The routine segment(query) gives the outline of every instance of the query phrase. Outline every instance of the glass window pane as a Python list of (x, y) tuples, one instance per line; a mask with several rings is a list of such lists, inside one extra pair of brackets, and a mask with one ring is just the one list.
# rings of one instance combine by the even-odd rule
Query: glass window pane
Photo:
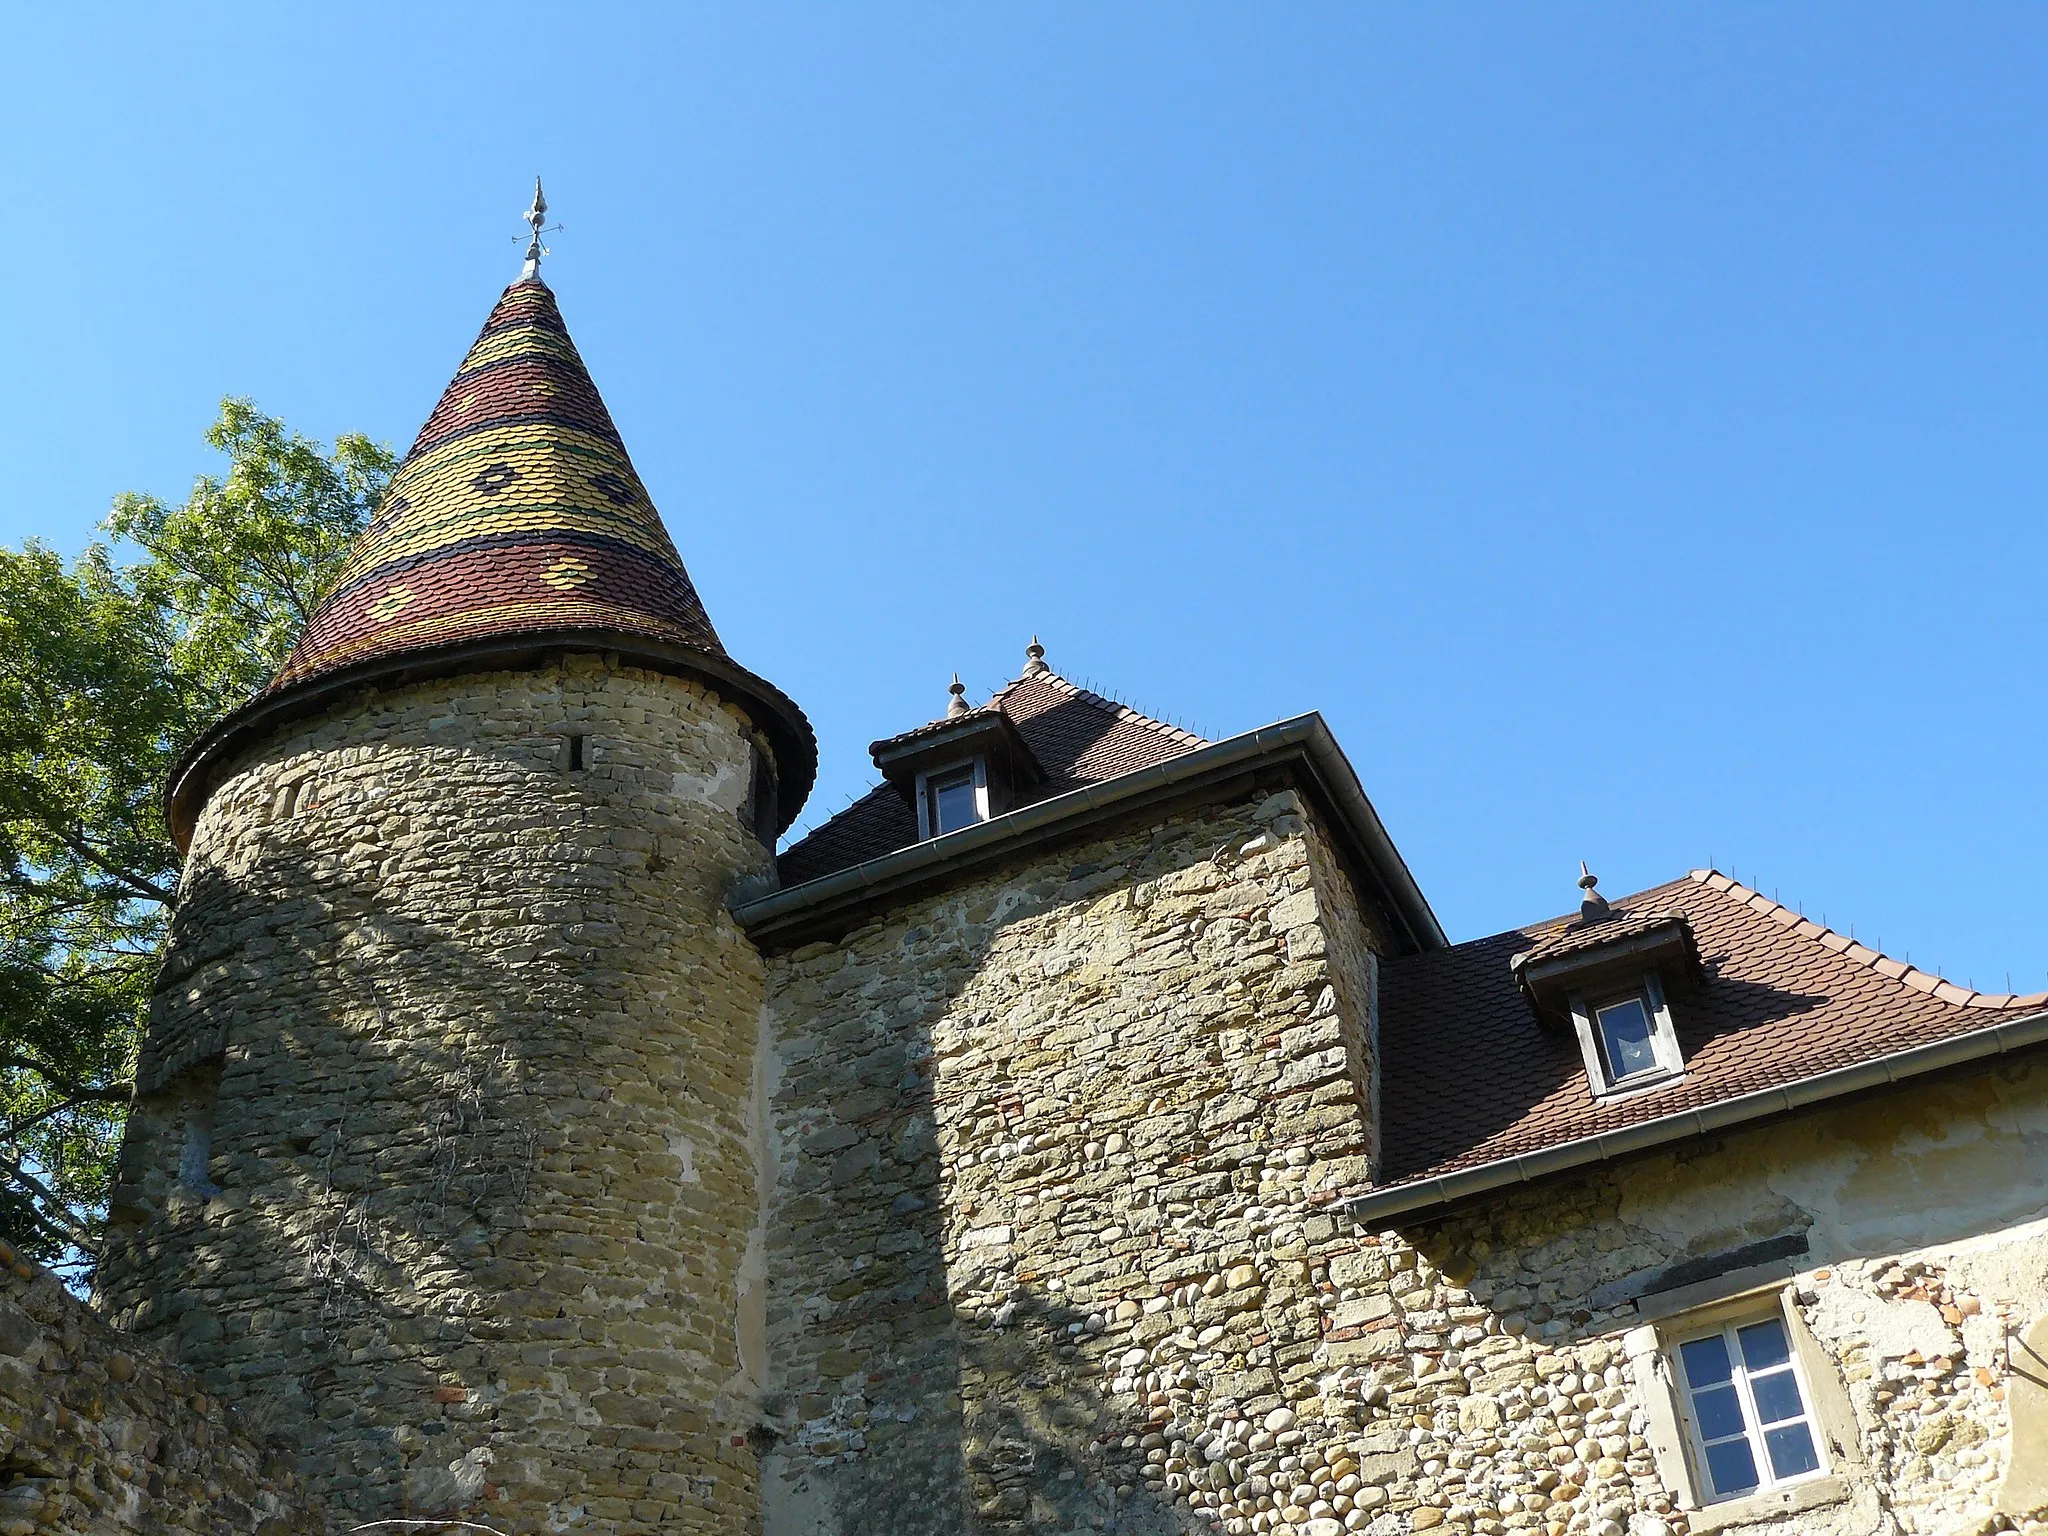
[(972, 773), (933, 783), (931, 790), (937, 833), (945, 833), (974, 824), (979, 820), (976, 794)]
[(1738, 1333), (1746, 1366), (1753, 1373), (1768, 1370), (1786, 1363), (1789, 1359), (1789, 1343), (1782, 1319), (1773, 1318), (1740, 1329)]
[(1652, 1040), (1651, 1018), (1641, 999), (1632, 998), (1601, 1008), (1597, 1013), (1610, 1073), (1617, 1080), (1637, 1073), (1654, 1069), (1657, 1065)]
[(1760, 1420), (1766, 1425), (1803, 1416), (1805, 1411), (1794, 1372), (1787, 1369), (1752, 1378), (1751, 1386)]
[(1789, 1424), (1765, 1431), (1765, 1440), (1774, 1475), (1780, 1479), (1788, 1479), (1817, 1470), (1820, 1462), (1809, 1426), (1803, 1422)]
[(1703, 1440), (1714, 1440), (1742, 1434), (1745, 1428), (1741, 1405), (1733, 1385), (1723, 1385), (1696, 1392), (1693, 1401), (1700, 1434)]
[(1705, 1452), (1710, 1480), (1716, 1497), (1725, 1497), (1749, 1491), (1757, 1487), (1759, 1480), (1750, 1446), (1746, 1439), (1736, 1439), (1708, 1447)]
[(1721, 1334), (1714, 1335), (1690, 1341), (1682, 1345), (1681, 1352), (1688, 1384), (1695, 1389), (1730, 1379), (1731, 1367), (1726, 1341)]

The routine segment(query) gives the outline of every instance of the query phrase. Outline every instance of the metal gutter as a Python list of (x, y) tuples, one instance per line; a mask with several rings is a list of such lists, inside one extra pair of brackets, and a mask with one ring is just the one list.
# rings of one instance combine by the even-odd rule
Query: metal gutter
[(1448, 940), (1321, 715), (1313, 712), (1218, 742), (1133, 772), (1016, 809), (982, 823), (912, 845), (819, 878), (733, 906), (734, 915), (757, 943), (813, 928), (1005, 856), (1040, 838), (1075, 830), (1155, 800), (1200, 789), (1254, 769), (1298, 758), (1309, 768), (1318, 787), (1337, 811), (1342, 829), (1376, 877), (1416, 950), (1446, 948)]
[(1759, 1091), (1526, 1154), (1353, 1197), (1342, 1204), (1354, 1220), (1366, 1224), (1380, 1223), (1683, 1140), (1760, 1121), (1785, 1113), (2048, 1042), (2048, 1010)]

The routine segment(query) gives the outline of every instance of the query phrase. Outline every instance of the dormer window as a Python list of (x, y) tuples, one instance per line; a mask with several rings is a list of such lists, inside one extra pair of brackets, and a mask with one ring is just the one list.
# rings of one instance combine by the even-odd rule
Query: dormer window
[(976, 758), (967, 763), (920, 775), (920, 836), (926, 838), (943, 835), (988, 819), (988, 793), (986, 768), (982, 759)]
[(1591, 999), (1574, 995), (1569, 1003), (1591, 1080), (1597, 1094), (1634, 1091), (1677, 1075), (1683, 1070), (1683, 1061), (1661, 984), (1655, 972), (1645, 972), (1633, 990)]
[(1577, 1038), (1594, 1098), (1635, 1092), (1671, 1081), (1684, 1073), (1684, 1061), (1666, 990), (1682, 994), (1698, 983), (1703, 969), (1689, 922), (1680, 912), (1612, 908), (1598, 892), (1595, 879), (1583, 866), (1579, 884), (1586, 895), (1577, 921), (1548, 932), (1509, 962), (1521, 990), (1542, 1023), (1561, 1032), (1570, 1026)]
[(871, 744), (870, 750), (878, 769), (914, 811), (921, 842), (990, 821), (1015, 807), (1046, 777), (1013, 720), (993, 704), (974, 709), (965, 704), (963, 686), (956, 675), (950, 690), (952, 697), (944, 717), (904, 734)]

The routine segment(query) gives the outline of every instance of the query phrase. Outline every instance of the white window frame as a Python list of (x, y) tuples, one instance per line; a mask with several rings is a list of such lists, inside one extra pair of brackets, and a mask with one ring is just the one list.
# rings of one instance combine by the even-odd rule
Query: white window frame
[(931, 790), (935, 781), (943, 781), (955, 777), (964, 769), (971, 769), (975, 794), (976, 822), (981, 823), (991, 820), (988, 781), (985, 757), (977, 756), (957, 760), (919, 772), (916, 779), (916, 801), (920, 841), (940, 835), (933, 823)]
[[(1794, 1300), (1794, 1281), (1784, 1260), (1638, 1299), (1637, 1306), (1647, 1325), (1631, 1330), (1622, 1340), (1646, 1414), (1645, 1433), (1663, 1483), (1685, 1510), (1693, 1536), (1712, 1536), (1755, 1521), (1783, 1517), (1847, 1500), (1856, 1484), (1867, 1479), (1856, 1418), (1837, 1365), (1808, 1330)], [(1743, 1495), (1715, 1499), (1693, 1428), (1688, 1389), (1676, 1346), (1730, 1324), (1744, 1325), (1775, 1315), (1787, 1326), (1804, 1402), (1822, 1460), (1822, 1471)]]
[[(1830, 1477), (1833, 1469), (1819, 1409), (1794, 1333), (1780, 1305), (1770, 1305), (1718, 1319), (1712, 1326), (1674, 1332), (1666, 1351), (1680, 1417), (1685, 1426), (1695, 1482), (1705, 1508), (1769, 1495)], [(1681, 1353), (1685, 1344), (1719, 1336), (1729, 1354), (1731, 1372), (1729, 1383), (1737, 1394), (1744, 1424), (1744, 1435), (1760, 1480), (1754, 1487), (1723, 1495), (1715, 1492), (1706, 1455), (1707, 1445), (1694, 1407), (1694, 1395)], [(1740, 1329), (1766, 1322), (1777, 1322), (1787, 1342), (1788, 1368), (1799, 1391), (1802, 1413), (1797, 1419), (1776, 1422), (1804, 1424), (1814, 1448), (1817, 1467), (1789, 1478), (1778, 1478), (1771, 1463), (1744, 1353), (1738, 1335)]]
[[(1667, 1001), (1656, 971), (1645, 971), (1636, 984), (1584, 994), (1574, 994), (1568, 999), (1589, 1079), (1596, 1097), (1618, 1096), (1669, 1083), (1683, 1075), (1685, 1065)], [(1641, 1000), (1650, 1019), (1652, 1045), (1656, 1066), (1618, 1078), (1610, 1071), (1598, 1022), (1599, 1010), (1629, 999)]]

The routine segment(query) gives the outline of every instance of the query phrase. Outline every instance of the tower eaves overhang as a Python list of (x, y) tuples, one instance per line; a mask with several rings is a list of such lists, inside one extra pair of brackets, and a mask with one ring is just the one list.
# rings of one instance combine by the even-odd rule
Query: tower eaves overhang
[(571, 653), (603, 653), (648, 670), (688, 678), (737, 704), (770, 741), (779, 768), (777, 832), (793, 822), (816, 777), (818, 756), (814, 732), (800, 708), (783, 691), (728, 659), (655, 638), (614, 630), (586, 629), (504, 636), (363, 661), (272, 693), (259, 694), (203, 732), (174, 767), (166, 784), (165, 801), (171, 835), (181, 852), (188, 849), (197, 819), (223, 768), (240, 752), (287, 723), (318, 713), (366, 689), (398, 686), (461, 674), (528, 668)]

